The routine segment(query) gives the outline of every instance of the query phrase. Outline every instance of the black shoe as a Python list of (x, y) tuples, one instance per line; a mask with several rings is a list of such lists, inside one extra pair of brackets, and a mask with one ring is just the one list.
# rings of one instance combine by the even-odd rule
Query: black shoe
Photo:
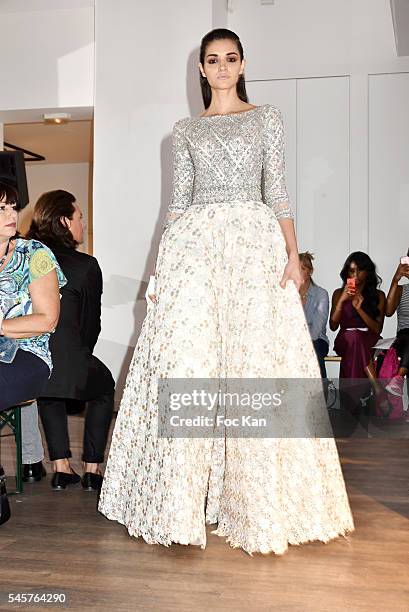
[(41, 481), (42, 478), (46, 476), (46, 471), (41, 461), (31, 464), (23, 464), (23, 481), (31, 483)]
[(103, 478), (101, 474), (87, 472), (83, 476), (81, 481), (82, 485), (84, 491), (90, 492), (95, 491), (100, 491), (102, 486)]
[(6, 478), (2, 467), (0, 464), (0, 525), (1, 525), (8, 521), (11, 515), (9, 502), (8, 500), (6, 488)]
[(69, 485), (73, 485), (79, 483), (81, 479), (79, 475), (74, 472), (70, 473), (60, 472), (55, 472), (51, 482), (51, 486), (53, 490), (61, 490), (65, 489)]

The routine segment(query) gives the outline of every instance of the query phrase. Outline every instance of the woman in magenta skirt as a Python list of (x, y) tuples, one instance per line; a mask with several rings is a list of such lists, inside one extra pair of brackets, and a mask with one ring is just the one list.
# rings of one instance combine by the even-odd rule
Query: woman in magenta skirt
[(374, 367), (372, 361), (372, 348), (379, 339), (382, 330), (385, 310), (385, 293), (378, 288), (382, 281), (376, 272), (376, 266), (367, 254), (359, 251), (350, 254), (345, 263), (340, 274), (344, 285), (333, 292), (332, 305), (329, 324), (331, 330), (335, 331), (340, 328), (334, 344), (334, 350), (341, 357), (340, 372), (340, 387), (354, 388), (353, 396), (356, 404), (359, 399), (368, 395), (369, 381), (374, 379)]

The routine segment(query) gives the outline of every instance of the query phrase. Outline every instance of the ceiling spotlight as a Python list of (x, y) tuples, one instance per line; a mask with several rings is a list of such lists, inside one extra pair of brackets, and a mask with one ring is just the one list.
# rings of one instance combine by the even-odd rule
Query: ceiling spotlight
[(51, 113), (47, 114), (43, 114), (43, 119), (44, 123), (51, 124), (63, 124), (68, 123), (71, 119), (71, 114), (67, 113)]

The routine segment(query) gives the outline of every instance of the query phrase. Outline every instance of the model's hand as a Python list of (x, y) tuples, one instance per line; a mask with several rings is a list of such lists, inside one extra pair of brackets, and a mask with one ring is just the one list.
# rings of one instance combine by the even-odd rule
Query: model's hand
[(355, 309), (358, 310), (361, 308), (362, 304), (364, 299), (361, 293), (357, 292), (352, 299), (352, 304)]
[(285, 289), (288, 280), (292, 280), (296, 287), (298, 292), (300, 288), (303, 281), (301, 273), (300, 264), (297, 254), (296, 258), (289, 259), (285, 267), (282, 279), (281, 278), (280, 286)]
[(146, 297), (150, 299), (152, 303), (156, 303), (157, 301), (156, 295), (155, 292), (155, 288), (156, 282), (155, 275), (151, 275), (149, 281), (146, 293)]

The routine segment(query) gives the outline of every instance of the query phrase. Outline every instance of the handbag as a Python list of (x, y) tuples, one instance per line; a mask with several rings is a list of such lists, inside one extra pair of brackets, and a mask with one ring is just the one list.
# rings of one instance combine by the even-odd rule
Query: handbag
[[(0, 362), (9, 364), (13, 362), (18, 349), (18, 344), (16, 340), (0, 335)], [(0, 331), (2, 323), (5, 318), (5, 316), (0, 308)]]
[(4, 336), (0, 336), (0, 362), (7, 363), (12, 363), (14, 359), (19, 347), (17, 341), (13, 339), (8, 338)]
[(6, 489), (6, 478), (2, 467), (0, 464), (0, 525), (3, 524), (9, 520), (11, 515), (10, 507)]
[[(383, 381), (383, 387), (394, 376), (396, 375), (399, 369), (399, 359), (395, 348), (392, 347), (384, 351), (384, 358), (377, 374), (377, 378)], [(377, 398), (376, 409), (376, 416), (385, 416), (390, 420), (400, 419), (404, 416), (403, 405), (403, 397), (388, 394), (387, 399), (389, 406), (389, 411), (387, 415), (383, 414), (380, 404), (381, 401), (385, 399), (383, 395), (379, 398)]]

